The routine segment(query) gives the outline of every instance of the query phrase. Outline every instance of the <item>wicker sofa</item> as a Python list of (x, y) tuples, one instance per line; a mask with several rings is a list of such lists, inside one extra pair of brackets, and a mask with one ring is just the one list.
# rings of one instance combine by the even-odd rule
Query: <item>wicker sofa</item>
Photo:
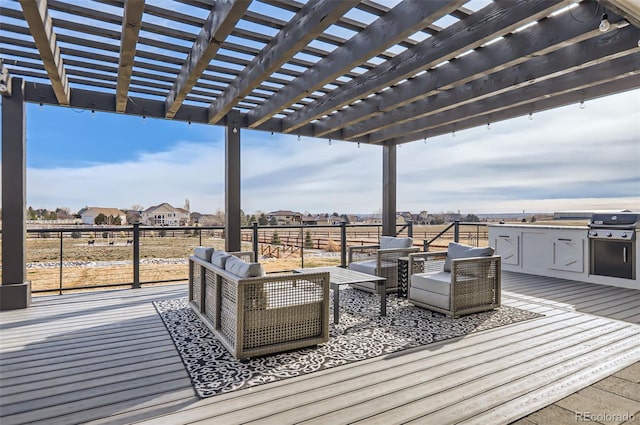
[(257, 276), (244, 276), (236, 274), (238, 268), (229, 267), (230, 260), (222, 266), (215, 264), (202, 255), (189, 256), (189, 299), (191, 308), (214, 333), (225, 347), (238, 359), (243, 359), (320, 344), (329, 341), (329, 273), (290, 273), (263, 275), (261, 267), (254, 267), (259, 263), (250, 263), (253, 259), (253, 252), (233, 253), (234, 258), (243, 258), (249, 261), (231, 260), (242, 269), (254, 268), (249, 273)]
[[(369, 274), (386, 278), (387, 293), (397, 292), (398, 282), (398, 259), (419, 251), (419, 247), (412, 247), (413, 239), (409, 237), (402, 238), (386, 236), (381, 236), (379, 244), (373, 245), (352, 246), (348, 248), (348, 256), (347, 263), (349, 269)], [(371, 282), (351, 285), (355, 288), (374, 293), (376, 292), (376, 284)]]
[(489, 247), (483, 248), (471, 247), (451, 242), (447, 251), (414, 253), (409, 256), (409, 270), (410, 274), (408, 300), (412, 304), (454, 317), (493, 309), (501, 306), (501, 257), (493, 254), (493, 249)]

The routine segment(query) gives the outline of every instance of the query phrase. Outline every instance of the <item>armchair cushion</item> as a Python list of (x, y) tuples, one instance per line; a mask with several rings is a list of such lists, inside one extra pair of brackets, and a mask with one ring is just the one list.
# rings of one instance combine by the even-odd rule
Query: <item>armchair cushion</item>
[(462, 244), (451, 242), (448, 246), (447, 255), (445, 261), (443, 270), (446, 272), (451, 272), (451, 260), (455, 259), (477, 257), (491, 257), (494, 253), (494, 249), (491, 247), (474, 247)]
[(413, 242), (412, 238), (408, 237), (401, 238), (388, 236), (382, 236), (380, 239), (380, 249), (404, 248), (408, 248), (411, 247)]
[(194, 256), (206, 261), (210, 261), (212, 256), (213, 251), (214, 253), (214, 248), (210, 247), (207, 247), (199, 246), (195, 248), (194, 249)]
[(369, 261), (354, 262), (349, 264), (348, 268), (357, 271), (372, 275), (376, 275), (377, 261), (375, 260), (367, 260)]

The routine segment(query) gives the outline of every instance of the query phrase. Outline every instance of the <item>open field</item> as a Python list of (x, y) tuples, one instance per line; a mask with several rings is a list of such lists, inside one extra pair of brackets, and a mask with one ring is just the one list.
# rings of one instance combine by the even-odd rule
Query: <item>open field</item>
[[(102, 238), (100, 232), (86, 232), (79, 238), (72, 238), (70, 234), (64, 234), (62, 241), (58, 232), (44, 238), (30, 232), (27, 239), (27, 277), (32, 283), (33, 291), (60, 290), (61, 282), (65, 291), (75, 287), (123, 284), (128, 287), (133, 280), (133, 246), (126, 242), (132, 238), (128, 232), (112, 232), (108, 238)], [(276, 228), (260, 228), (259, 235), (260, 262), (268, 273), (303, 267), (314, 267), (340, 264), (340, 227), (292, 229)], [(202, 236), (181, 231), (169, 231), (163, 238), (156, 232), (143, 232), (140, 242), (140, 281), (144, 283), (188, 278), (188, 265), (186, 259), (197, 245), (201, 244), (219, 249), (224, 249), (223, 231), (203, 232)], [(373, 244), (379, 239), (380, 230), (377, 226), (347, 227), (347, 246)], [(486, 226), (460, 225), (460, 243), (485, 247), (488, 243)], [(415, 226), (413, 230), (415, 246), (422, 246), (425, 239), (429, 241), (449, 225)], [(449, 230), (429, 247), (431, 251), (444, 250), (449, 242), (453, 240), (453, 228)], [(587, 220), (575, 221), (555, 221), (530, 223), (540, 225), (587, 225)], [(243, 231), (242, 250), (252, 251), (251, 232)], [(300, 247), (305, 241), (306, 232), (310, 233), (313, 249), (304, 248), (304, 259), (300, 254)], [(282, 245), (269, 245), (274, 232), (278, 232)], [(88, 244), (89, 239), (95, 241), (92, 246)], [(401, 235), (406, 235), (406, 228)]]

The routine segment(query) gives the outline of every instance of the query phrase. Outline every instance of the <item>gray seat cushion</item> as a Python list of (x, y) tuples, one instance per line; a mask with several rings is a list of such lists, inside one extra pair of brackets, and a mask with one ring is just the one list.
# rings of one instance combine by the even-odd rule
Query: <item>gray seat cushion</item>
[(256, 277), (264, 275), (262, 267), (259, 263), (248, 263), (232, 255), (226, 261), (225, 266), (225, 270), (241, 278)]
[(443, 270), (446, 272), (451, 272), (451, 260), (463, 258), (482, 257), (491, 257), (494, 253), (494, 249), (491, 247), (475, 247), (457, 243), (451, 242), (448, 246), (447, 254)]
[(423, 304), (441, 308), (442, 309), (449, 309), (450, 307), (451, 274), (446, 272), (440, 272), (436, 273), (422, 273), (412, 275), (410, 280), (409, 299)]
[(201, 259), (209, 262), (211, 259), (212, 253), (214, 252), (214, 248), (210, 247), (207, 247), (199, 246), (195, 248), (194, 249), (194, 256)]
[(376, 275), (377, 264), (377, 260), (367, 260), (369, 261), (355, 262), (350, 263), (348, 267), (349, 269), (373, 275)]
[(222, 250), (219, 250), (214, 252), (211, 257), (211, 263), (216, 266), (224, 269), (226, 264), (226, 261), (231, 255)]

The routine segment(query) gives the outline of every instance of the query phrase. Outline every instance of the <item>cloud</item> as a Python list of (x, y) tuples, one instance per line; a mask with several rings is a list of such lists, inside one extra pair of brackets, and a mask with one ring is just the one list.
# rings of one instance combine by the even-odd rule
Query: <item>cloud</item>
[[(575, 105), (535, 114), (532, 120), (522, 117), (477, 128), (435, 138), (403, 145), (397, 149), (397, 210), (424, 211), (434, 212), (450, 210), (475, 213), (521, 211), (548, 211), (572, 209), (640, 208), (640, 90), (587, 102), (584, 110)], [(156, 152), (148, 142), (143, 153), (135, 151), (135, 140), (129, 141), (131, 151), (123, 155), (126, 159), (103, 164), (70, 162), (64, 166), (64, 152), (50, 152), (52, 166), (30, 167), (27, 172), (28, 204), (36, 208), (69, 207), (76, 210), (86, 205), (126, 207), (136, 204), (148, 206), (165, 202), (181, 207), (188, 198), (193, 211), (211, 212), (224, 207), (224, 135), (219, 127), (199, 126), (186, 131), (182, 128), (169, 132), (166, 125), (155, 127), (153, 121), (144, 126), (145, 137), (158, 141)], [(369, 213), (380, 210), (382, 203), (382, 147), (341, 142), (312, 139), (242, 130), (241, 168), (242, 208), (247, 212), (289, 209), (301, 211)], [(73, 138), (73, 134), (58, 132), (57, 137)], [(72, 124), (61, 123), (57, 128), (74, 128)], [(40, 131), (27, 137), (43, 137)], [(46, 143), (56, 143), (50, 136)]]

